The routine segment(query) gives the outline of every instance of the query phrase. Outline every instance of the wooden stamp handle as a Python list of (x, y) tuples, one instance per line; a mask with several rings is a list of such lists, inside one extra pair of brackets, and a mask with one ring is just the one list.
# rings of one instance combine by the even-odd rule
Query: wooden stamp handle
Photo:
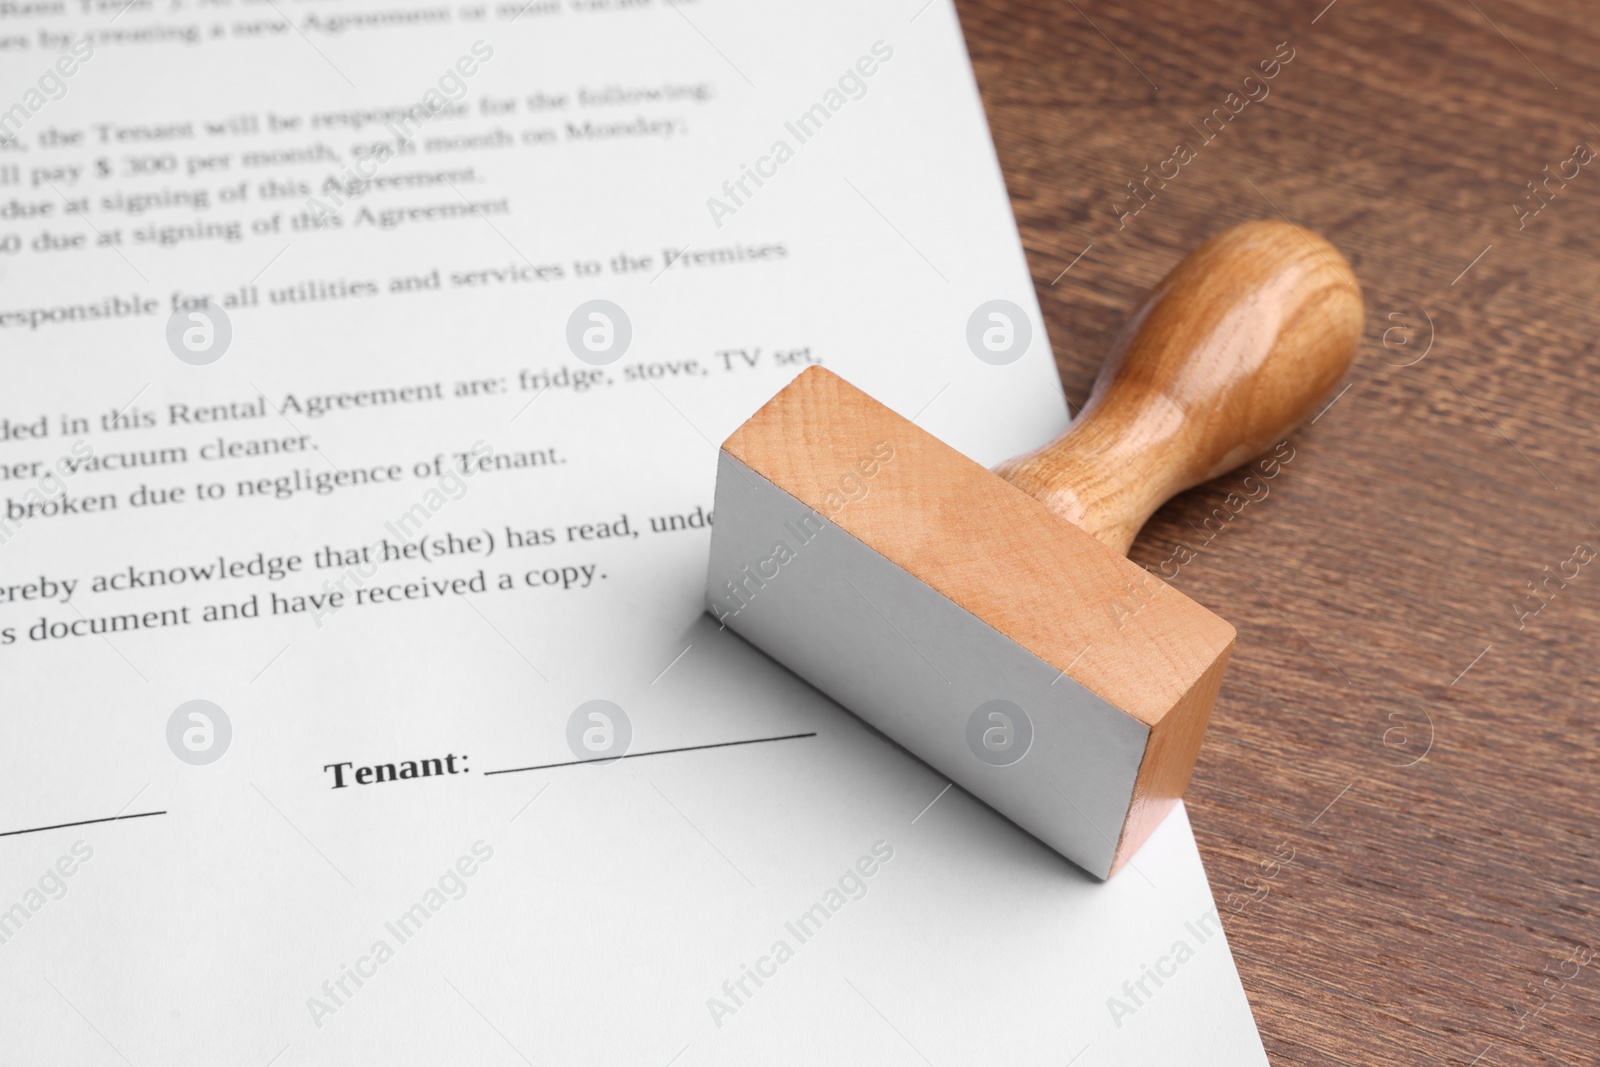
[(1257, 221), (1236, 226), (1206, 241), (1151, 290), (1118, 337), (1076, 422), (1051, 444), (998, 466), (996, 472), (1122, 554), (1145, 522), (1171, 496), (1232, 469), (1286, 437), (1346, 372), (1360, 344), (1364, 314), (1359, 286), (1346, 259), (1323, 237), (1279, 221)]

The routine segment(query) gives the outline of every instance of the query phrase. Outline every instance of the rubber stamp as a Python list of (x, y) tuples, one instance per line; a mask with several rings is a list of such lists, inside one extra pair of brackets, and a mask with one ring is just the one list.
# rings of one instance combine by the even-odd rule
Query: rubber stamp
[(1059, 853), (1103, 879), (1115, 874), (1160, 823), (1187, 787), (1236, 634), (1227, 622), (1125, 557), (1138, 529), (1169, 497), (1235, 468), (1283, 440), (1343, 375), (1357, 350), (1364, 320), (1360, 289), (1345, 258), (1328, 241), (1285, 223), (1256, 221), (1220, 233), (1187, 257), (1145, 297), (1118, 338), (1079, 417), (1061, 437), (990, 472), (820, 366), (806, 370), (728, 438), (720, 451), (707, 601), (709, 611), (726, 625)]

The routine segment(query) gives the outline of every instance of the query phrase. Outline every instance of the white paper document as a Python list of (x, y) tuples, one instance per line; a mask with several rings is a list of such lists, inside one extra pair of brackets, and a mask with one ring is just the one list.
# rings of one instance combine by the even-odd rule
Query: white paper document
[[(628, 0), (414, 4), (368, 0), (17, 0), (0, 6), (0, 1056), (1, 1064), (1074, 1064), (1266, 1063), (1182, 810), (1111, 884), (1089, 878), (702, 614), (718, 442), (805, 366), (822, 363), (986, 465), (1059, 433), (1067, 412), (952, 5)], [(969, 345), (969, 319), (993, 300), (1018, 308), (994, 360)]]

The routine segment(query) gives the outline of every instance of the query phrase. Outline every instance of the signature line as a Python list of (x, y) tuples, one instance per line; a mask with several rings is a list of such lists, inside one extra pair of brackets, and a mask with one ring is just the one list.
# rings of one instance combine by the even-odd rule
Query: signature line
[(782, 736), (722, 742), (635, 753), (627, 753), (618, 757), (599, 756), (595, 758), (569, 761), (485, 772), (485, 776), (565, 767), (591, 763), (611, 763), (623, 759), (745, 745), (814, 737), (816, 731)]

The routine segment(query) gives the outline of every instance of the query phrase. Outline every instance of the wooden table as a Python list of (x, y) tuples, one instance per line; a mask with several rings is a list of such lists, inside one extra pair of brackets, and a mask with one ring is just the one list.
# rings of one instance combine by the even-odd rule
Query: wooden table
[(1100, 358), (1138, 296), (1206, 235), (1247, 218), (1282, 217), (1324, 233), (1348, 255), (1365, 285), (1369, 329), (1345, 391), (1292, 439), (1294, 455), (1262, 499), (1233, 514), (1222, 503), (1241, 476), (1224, 477), (1169, 504), (1147, 527), (1131, 556), (1154, 567), (1182, 543), (1198, 553), (1173, 583), (1237, 625), (1239, 640), (1188, 800), (1191, 815), (1257, 1021), (1274, 1064), (1571, 1064), (1600, 1062), (1600, 937), (1596, 829), (1600, 822), (1596, 641), (1600, 634), (1600, 511), (1595, 505), (1600, 371), (1593, 354), (1600, 278), (1600, 158), (1597, 97), (1600, 31), (1592, 5), (1572, 0), (1351, 0), (1287, 2), (961, 0), (958, 4), (1062, 377), (1073, 408), (1084, 399)]

